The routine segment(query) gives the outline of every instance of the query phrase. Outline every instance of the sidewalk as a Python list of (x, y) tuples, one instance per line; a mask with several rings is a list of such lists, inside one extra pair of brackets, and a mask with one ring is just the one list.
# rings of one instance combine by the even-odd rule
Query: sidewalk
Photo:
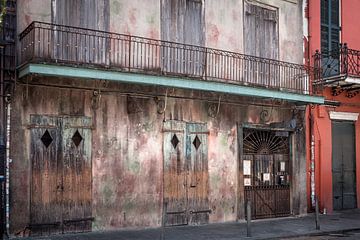
[[(332, 232), (336, 232), (360, 229), (360, 209), (338, 212), (331, 215), (321, 215), (320, 220), (321, 230), (315, 230), (315, 219), (313, 214), (303, 217), (293, 217), (278, 219), (252, 221), (252, 238), (246, 238), (246, 223), (235, 223), (213, 224), (202, 226), (195, 226), (169, 227), (165, 228), (164, 240), (194, 240), (217, 239), (224, 239), (228, 240), (239, 239), (272, 239), (288, 237), (300, 236), (319, 235)], [(160, 239), (161, 229), (134, 230), (113, 231), (103, 232), (95, 232), (79, 234), (72, 234), (43, 237), (36, 239), (60, 240), (83, 240), (87, 239), (92, 240), (105, 240), (109, 239), (114, 240), (137, 240)], [(34, 239), (36, 238), (20, 238), (23, 239)]]

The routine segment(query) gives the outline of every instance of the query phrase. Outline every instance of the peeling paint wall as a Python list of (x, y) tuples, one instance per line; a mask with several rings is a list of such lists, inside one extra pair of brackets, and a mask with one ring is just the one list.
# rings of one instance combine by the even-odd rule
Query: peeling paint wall
[(18, 33), (21, 33), (32, 21), (36, 21), (51, 22), (51, 4), (52, 0), (17, 0), (17, 29)]
[(162, 135), (161, 130), (162, 124), (161, 117), (157, 116), (155, 106), (146, 101), (140, 102), (145, 111), (130, 115), (127, 114), (126, 96), (103, 95), (98, 110), (94, 112), (96, 128), (93, 145), (93, 208), (96, 219), (94, 223), (94, 229), (115, 229), (120, 227), (159, 226), (161, 219), (162, 179), (162, 147)]
[(238, 0), (224, 1), (210, 0), (205, 2), (205, 13), (206, 35), (206, 46), (214, 48), (218, 48), (230, 51), (238, 52), (242, 53), (243, 51), (243, 7), (243, 2)]
[[(191, 122), (207, 123), (209, 132), (208, 143), (209, 193), (210, 223), (236, 221), (244, 206), (238, 206), (239, 197), (242, 198), (242, 193), (238, 189), (238, 156), (237, 123), (263, 123), (259, 116), (264, 109), (270, 113), (266, 123), (277, 123), (284, 124), (292, 119), (291, 109), (281, 109), (277, 107), (263, 107), (245, 104), (236, 105), (221, 103), (218, 115), (214, 118), (209, 116), (209, 103), (205, 101), (168, 98), (165, 115), (157, 113), (157, 106), (153, 98), (135, 98), (136, 112), (128, 113), (127, 96), (103, 91), (99, 102), (95, 101), (91, 91), (37, 87), (22, 85), (17, 88), (12, 117), (13, 124), (12, 135), (12, 155), (13, 162), (11, 166), (11, 229), (14, 234), (23, 231), (29, 223), (30, 199), (30, 180), (31, 168), (29, 147), (30, 137), (28, 127), (30, 114), (91, 116), (94, 125), (92, 136), (92, 171), (93, 175), (92, 196), (92, 211), (95, 218), (92, 230), (102, 230), (143, 227), (157, 227), (161, 225), (162, 212), (163, 156), (163, 137), (162, 128), (164, 119)], [(302, 132), (296, 135), (294, 148), (297, 153), (294, 161), (300, 164), (294, 164), (296, 184), (302, 181), (306, 169), (302, 160), (305, 156), (301, 140), (305, 136)], [(304, 213), (307, 199), (298, 197), (306, 191), (300, 185), (294, 189), (293, 212), (299, 214)], [(45, 78), (40, 80), (34, 78), (29, 82), (61, 82), (70, 86), (76, 82), (70, 79)], [(130, 85), (124, 86), (111, 83), (108, 89), (131, 89), (146, 93), (148, 90)], [(189, 91), (174, 91), (189, 97), (197, 97), (196, 93)], [(95, 87), (95, 84), (77, 80), (78, 85)]]
[(146, 3), (141, 0), (126, 1), (128, 0), (110, 0), (110, 31), (120, 33), (142, 36), (150, 38), (160, 39), (160, 0), (147, 0)]
[[(208, 141), (209, 195), (210, 223), (234, 221), (242, 217), (243, 205), (239, 204), (242, 195), (239, 177), (239, 155), (237, 129), (237, 123), (269, 123), (285, 124), (293, 118), (289, 105), (285, 108), (255, 106), (248, 103), (254, 99), (240, 98), (234, 100), (237, 104), (221, 103), (217, 115), (210, 118), (209, 109), (210, 102), (177, 98), (168, 98), (165, 114), (158, 114), (155, 101), (151, 98), (135, 98), (132, 108), (133, 113), (129, 113), (129, 99), (126, 95), (114, 93), (118, 90), (128, 89), (130, 93), (134, 91), (144, 93), (152, 92), (158, 95), (157, 88), (148, 89), (140, 86), (124, 85), (112, 83), (102, 93), (100, 98), (94, 97), (92, 91), (79, 90), (64, 88), (48, 88), (31, 86), (32, 83), (60, 83), (70, 86), (82, 86), (97, 89), (100, 83), (83, 80), (32, 77), (28, 79), (30, 85), (19, 85), (16, 90), (12, 118), (12, 147), (11, 157), (13, 161), (11, 168), (11, 228), (13, 234), (22, 233), (30, 222), (30, 181), (31, 167), (29, 147), (30, 143), (29, 124), (30, 114), (87, 116), (91, 118), (95, 128), (92, 132), (92, 213), (95, 218), (93, 225), (93, 230), (107, 230), (111, 229), (160, 226), (162, 218), (163, 180), (163, 136), (162, 129), (164, 120), (178, 120), (188, 122), (207, 123), (209, 132)], [(205, 10), (205, 46), (243, 52), (243, 0), (223, 1), (209, 0), (204, 2)], [(109, 25), (110, 31), (154, 38), (160, 38), (161, 0), (146, 1), (146, 8), (143, 1), (109, 0)], [(302, 63), (302, 31), (301, 4), (295, 4), (288, 1), (264, 0), (260, 2), (279, 8), (279, 31), (280, 59), (288, 61)], [(293, 137), (294, 166), (293, 179), (295, 186), (292, 191), (293, 213), (302, 214), (306, 209), (306, 203), (304, 186), (306, 174), (305, 170), (304, 129)], [(20, 32), (33, 20), (50, 22), (52, 15), (51, 1), (36, 0), (24, 1), (18, 2), (18, 31)], [(197, 98), (200, 94), (192, 91), (172, 90), (171, 94)], [(263, 110), (268, 110), (269, 116), (265, 121), (260, 117)], [(255, 104), (260, 104), (266, 101), (257, 100)], [(217, 95), (212, 102), (217, 102)]]

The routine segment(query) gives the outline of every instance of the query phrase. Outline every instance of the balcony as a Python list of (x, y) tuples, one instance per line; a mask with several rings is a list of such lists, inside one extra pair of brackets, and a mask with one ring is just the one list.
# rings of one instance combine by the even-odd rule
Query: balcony
[[(20, 57), (19, 78), (31, 73), (71, 76), (68, 71), (70, 66), (73, 72), (87, 78), (98, 78), (135, 83), (167, 86), (210, 91), (248, 96), (254, 96), (283, 99), (293, 101), (323, 103), (323, 98), (312, 96), (309, 83), (313, 73), (309, 68), (303, 65), (245, 55), (237, 53), (199, 46), (190, 45), (116, 33), (38, 22), (32, 22), (19, 36), (21, 52)], [(87, 69), (87, 71), (78, 72), (82, 69)], [(58, 70), (63, 66), (63, 71)], [(145, 74), (149, 78), (143, 78)]]
[(340, 44), (339, 48), (331, 51), (327, 51), (319, 52), (318, 50), (314, 56), (315, 75), (315, 79), (313, 83), (314, 87), (314, 90), (319, 92), (325, 87), (332, 87), (332, 95), (336, 96), (340, 94), (345, 91), (347, 97), (351, 98), (357, 95), (360, 91), (360, 51), (348, 48), (346, 44)]

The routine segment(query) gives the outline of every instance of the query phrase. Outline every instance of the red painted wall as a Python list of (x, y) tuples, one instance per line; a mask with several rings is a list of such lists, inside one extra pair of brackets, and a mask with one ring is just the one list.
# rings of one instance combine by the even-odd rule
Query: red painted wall
[[(349, 112), (360, 113), (360, 94), (353, 98), (347, 98), (344, 92), (338, 96), (332, 96), (330, 88), (326, 88), (322, 94), (328, 100), (335, 100), (341, 102), (341, 107), (336, 107), (316, 106), (308, 109), (309, 115), (308, 122), (308, 126), (311, 126), (311, 117), (313, 120), (313, 128), (308, 127), (307, 143), (308, 179), (308, 196), (309, 210), (311, 207), (311, 187), (310, 183), (311, 157), (311, 135), (313, 134), (315, 138), (315, 173), (316, 193), (319, 199), (320, 209), (323, 211), (325, 207), (328, 213), (332, 213), (333, 209), (332, 176), (332, 142), (331, 121), (329, 117), (329, 111)], [(341, 43), (348, 43), (349, 48), (360, 50), (360, 30), (357, 17), (360, 10), (360, 0), (341, 0), (341, 20), (342, 24)], [(310, 56), (314, 55), (316, 50), (321, 48), (320, 39), (320, 0), (308, 0), (309, 22), (309, 46)], [(355, 122), (356, 142), (357, 190), (357, 200), (358, 208), (360, 208), (360, 120)], [(313, 59), (310, 58), (311, 65), (313, 66)]]
[(360, 28), (358, 24), (359, 20), (358, 15), (359, 17), (360, 7), (360, 1), (358, 0), (342, 0), (341, 3), (342, 14), (341, 15), (342, 28), (341, 37), (342, 42), (348, 44), (349, 48), (358, 49), (359, 51), (360, 47)]

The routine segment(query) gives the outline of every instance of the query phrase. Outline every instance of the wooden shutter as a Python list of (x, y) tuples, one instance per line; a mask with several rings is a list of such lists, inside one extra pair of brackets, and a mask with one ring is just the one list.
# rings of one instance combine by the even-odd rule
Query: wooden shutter
[(179, 43), (189, 44), (192, 45), (185, 48), (181, 45), (169, 43), (165, 43), (161, 51), (162, 57), (162, 71), (167, 72), (181, 74), (185, 74), (189, 76), (198, 76), (203, 74), (205, 63), (205, 52), (197, 46), (204, 46), (205, 33), (204, 32), (204, 23), (203, 4), (201, 0), (162, 0), (161, 17), (161, 36), (162, 40)]
[(178, 121), (166, 121), (164, 124), (164, 141), (163, 145), (164, 153), (164, 190), (165, 218), (165, 225), (182, 225), (187, 224), (187, 201), (186, 176), (185, 153), (185, 123)]
[[(53, 40), (55, 42), (53, 54), (55, 59), (80, 63), (109, 64), (109, 54), (110, 42), (109, 38), (106, 38), (106, 34), (101, 35), (93, 31), (81, 30), (79, 29), (70, 31), (65, 27), (54, 27)], [(109, 0), (52, 0), (52, 6), (53, 12), (52, 19), (52, 23), (68, 26), (80, 27), (92, 30), (101, 30), (105, 31), (109, 30)]]
[[(265, 58), (274, 59), (278, 59), (279, 46), (278, 35), (278, 30), (277, 21), (278, 23), (277, 11), (274, 9), (267, 8), (245, 1), (244, 4), (244, 42), (245, 54)], [(244, 70), (249, 78), (249, 83), (257, 85), (276, 87), (279, 87), (280, 83), (280, 70), (279, 66), (272, 66), (263, 62), (257, 61), (245, 61)]]
[(321, 0), (321, 51), (324, 52), (338, 49), (339, 45), (339, 34), (340, 30), (339, 21), (339, 0)]
[(62, 178), (61, 173), (62, 165), (60, 153), (61, 152), (60, 131), (58, 127), (58, 119), (46, 116), (30, 116), (31, 125), (30, 134), (31, 138), (30, 155), (32, 172), (31, 173), (31, 193), (30, 228), (33, 233), (42, 232), (44, 229), (54, 233), (61, 231), (62, 211)]
[(246, 54), (265, 58), (278, 59), (278, 54), (279, 48), (277, 28), (277, 11), (259, 6), (251, 3), (246, 0), (244, 4), (245, 9), (244, 26), (244, 38), (245, 52)]
[(92, 178), (91, 155), (91, 119), (86, 117), (77, 117), (65, 118), (63, 120), (62, 140), (63, 160), (63, 212), (64, 232), (74, 232), (91, 230), (92, 212)]
[(189, 123), (187, 126), (187, 134), (186, 149), (187, 165), (189, 173), (187, 181), (188, 183), (188, 200), (189, 220), (189, 224), (201, 224), (208, 223), (210, 210), (209, 211), (208, 190), (209, 183), (208, 164), (208, 132), (206, 124)]

